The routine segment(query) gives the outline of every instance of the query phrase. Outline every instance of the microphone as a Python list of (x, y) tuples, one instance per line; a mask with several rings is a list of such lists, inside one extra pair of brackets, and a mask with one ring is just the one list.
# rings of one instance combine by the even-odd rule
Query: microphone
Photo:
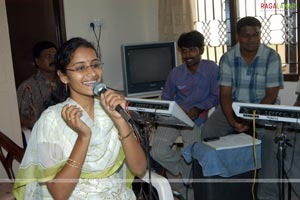
[[(95, 96), (100, 96), (101, 94), (106, 92), (107, 90), (107, 86), (105, 84), (100, 82), (96, 82), (95, 84), (94, 82), (93, 88), (93, 92)], [(120, 113), (123, 118), (132, 125), (132, 123), (134, 123), (130, 116), (127, 113), (121, 106), (121, 105), (118, 104), (115, 109), (118, 113)]]
[(94, 95), (98, 96), (102, 93), (106, 92), (107, 90), (107, 88), (105, 84), (100, 82), (95, 82), (93, 86), (93, 91)]

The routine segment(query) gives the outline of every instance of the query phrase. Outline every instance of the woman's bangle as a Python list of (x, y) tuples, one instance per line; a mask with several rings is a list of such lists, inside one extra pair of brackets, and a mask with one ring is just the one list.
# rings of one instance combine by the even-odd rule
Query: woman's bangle
[(67, 160), (66, 164), (69, 166), (73, 168), (82, 169), (81, 167), (73, 164), (68, 161), (70, 160)]
[(123, 136), (119, 135), (119, 140), (122, 141), (127, 138), (132, 134), (132, 129), (127, 135)]
[(74, 160), (70, 158), (67, 160), (75, 164), (81, 165), (81, 163)]

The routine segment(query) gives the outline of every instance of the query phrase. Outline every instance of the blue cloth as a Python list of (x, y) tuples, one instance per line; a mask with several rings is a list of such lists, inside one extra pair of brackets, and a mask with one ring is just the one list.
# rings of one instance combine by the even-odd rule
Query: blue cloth
[[(216, 150), (209, 146), (200, 142), (190, 145), (183, 149), (182, 154), (184, 158), (187, 162), (191, 162), (193, 158), (199, 161), (199, 163), (202, 167), (204, 177), (205, 176), (213, 176), (218, 175), (224, 177), (229, 177), (249, 171), (254, 170), (255, 166), (253, 154), (253, 146), (221, 150)], [(261, 168), (261, 145), (256, 145), (257, 169)]]
[(207, 119), (208, 115), (208, 110), (213, 107), (219, 104), (219, 87), (217, 78), (219, 69), (216, 63), (209, 60), (202, 60), (194, 74), (188, 69), (186, 64), (183, 64), (176, 67), (169, 74), (162, 92), (162, 99), (175, 101), (183, 110), (187, 112), (193, 107), (205, 110), (204, 112), (200, 113), (200, 116), (194, 121), (196, 125), (200, 125), (204, 123)]

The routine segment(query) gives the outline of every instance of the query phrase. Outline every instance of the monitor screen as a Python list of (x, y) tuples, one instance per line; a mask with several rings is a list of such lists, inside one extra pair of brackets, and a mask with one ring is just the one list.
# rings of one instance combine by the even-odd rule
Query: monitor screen
[(160, 93), (164, 85), (166, 79), (168, 75), (172, 68), (176, 66), (176, 46), (175, 42), (161, 42), (157, 43), (131, 44), (126, 45), (122, 45), (123, 65), (124, 83), (126, 96), (135, 96), (152, 94), (156, 93)]

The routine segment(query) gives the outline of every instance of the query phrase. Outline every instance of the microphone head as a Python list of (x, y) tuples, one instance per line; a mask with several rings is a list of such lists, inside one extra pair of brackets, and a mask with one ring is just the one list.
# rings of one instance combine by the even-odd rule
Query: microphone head
[(105, 84), (100, 82), (95, 82), (97, 83), (94, 83), (93, 87), (93, 91), (94, 95), (99, 96), (99, 95), (107, 90), (106, 88), (107, 88)]

